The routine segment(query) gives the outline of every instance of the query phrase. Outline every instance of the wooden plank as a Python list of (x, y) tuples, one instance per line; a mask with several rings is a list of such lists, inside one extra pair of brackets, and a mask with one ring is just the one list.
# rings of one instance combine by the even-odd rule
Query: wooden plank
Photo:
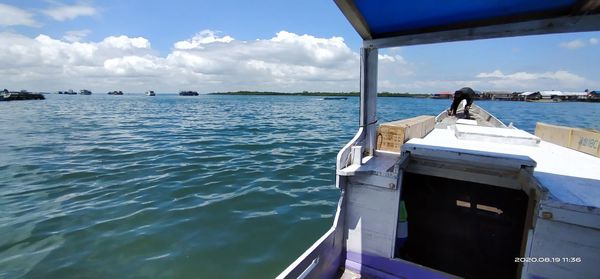
[(580, 129), (573, 129), (568, 148), (574, 149), (600, 158), (600, 133), (592, 131), (588, 131)]
[(563, 126), (554, 125), (538, 122), (536, 125), (535, 135), (539, 137), (543, 140), (552, 143), (598, 157), (600, 157), (600, 132)]
[(424, 115), (411, 118), (405, 119), (381, 124), (378, 129), (377, 138), (377, 149), (386, 151), (397, 152), (399, 153), (403, 144), (407, 141), (413, 138), (421, 138), (427, 135), (435, 127), (435, 117)]
[(541, 138), (542, 140), (559, 145), (564, 147), (568, 146), (571, 130), (569, 127), (559, 126), (538, 122), (535, 129), (535, 135)]

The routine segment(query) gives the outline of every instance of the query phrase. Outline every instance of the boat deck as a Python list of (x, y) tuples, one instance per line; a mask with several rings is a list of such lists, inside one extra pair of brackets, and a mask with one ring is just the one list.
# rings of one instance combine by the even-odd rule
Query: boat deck
[[(457, 129), (464, 125), (457, 124), (453, 127), (441, 128), (436, 128), (423, 139), (412, 139), (405, 144), (404, 149), (424, 149), (432, 152), (441, 151), (510, 159), (525, 161), (529, 159), (533, 161), (535, 166), (533, 176), (550, 192), (550, 198), (563, 203), (590, 208), (594, 210), (600, 210), (600, 158), (596, 157), (544, 141), (534, 144), (525, 144), (521, 142), (510, 142), (507, 137), (498, 137), (498, 141), (477, 140), (457, 137)], [(490, 130), (513, 134), (527, 140), (522, 135), (535, 137), (521, 130), (515, 129), (503, 129), (473, 126), (469, 129), (485, 134)]]

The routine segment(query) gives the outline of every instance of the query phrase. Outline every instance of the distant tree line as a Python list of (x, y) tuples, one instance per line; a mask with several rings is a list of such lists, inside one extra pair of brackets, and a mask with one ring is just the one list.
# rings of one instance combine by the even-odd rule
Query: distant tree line
[[(360, 96), (359, 92), (307, 92), (309, 91), (287, 93), (279, 92), (248, 91), (237, 91), (235, 92), (222, 92), (208, 93), (214, 95), (276, 95), (291, 96), (289, 95), (298, 96)], [(429, 94), (419, 94), (404, 92), (406, 93), (379, 92), (377, 96), (384, 97), (429, 97)]]

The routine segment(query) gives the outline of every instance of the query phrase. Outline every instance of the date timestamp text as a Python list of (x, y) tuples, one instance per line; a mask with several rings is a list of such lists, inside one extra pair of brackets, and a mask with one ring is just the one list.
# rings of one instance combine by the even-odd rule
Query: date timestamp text
[(567, 263), (581, 263), (583, 258), (579, 257), (515, 257), (514, 260), (517, 263), (562, 263), (560, 262)]

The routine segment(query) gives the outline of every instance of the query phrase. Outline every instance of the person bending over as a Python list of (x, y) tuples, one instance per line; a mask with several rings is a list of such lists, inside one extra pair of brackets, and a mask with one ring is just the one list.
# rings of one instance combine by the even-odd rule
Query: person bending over
[(476, 95), (474, 91), (469, 87), (464, 87), (459, 90), (455, 91), (454, 95), (454, 99), (448, 112), (449, 116), (456, 115), (457, 108), (462, 100), (467, 100), (467, 103), (464, 109), (464, 114), (467, 119), (469, 116), (469, 110), (474, 100)]

